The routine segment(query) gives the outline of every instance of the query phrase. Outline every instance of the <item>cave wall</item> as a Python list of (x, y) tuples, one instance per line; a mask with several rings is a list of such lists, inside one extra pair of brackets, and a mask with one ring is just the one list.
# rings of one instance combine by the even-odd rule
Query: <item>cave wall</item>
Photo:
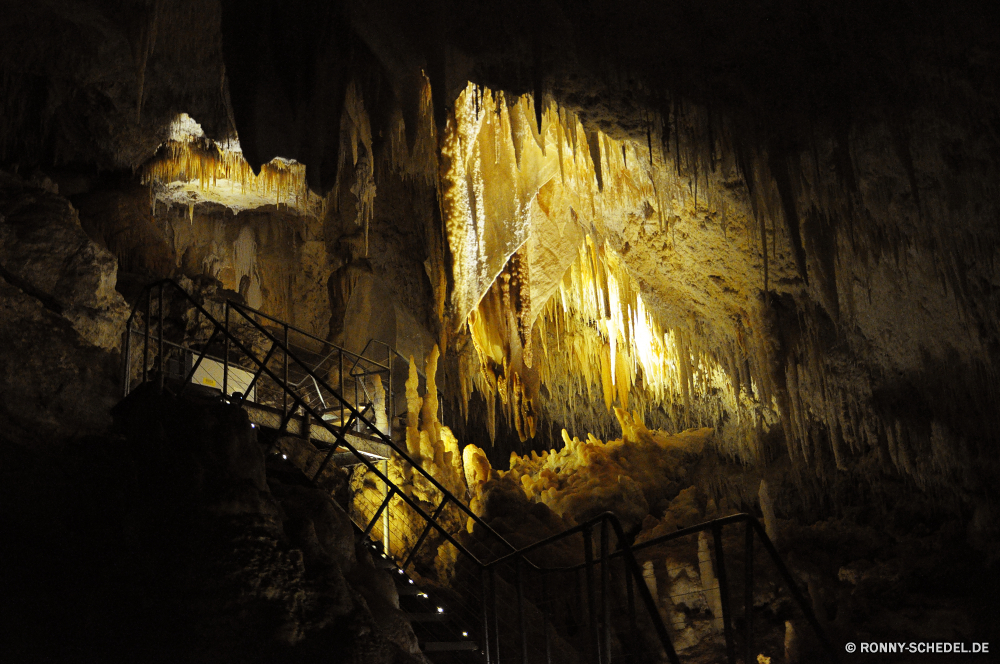
[[(0, 162), (26, 176), (39, 165), (79, 207), (84, 228), (117, 256), (123, 273), (210, 275), (243, 297), (322, 336), (326, 333), (325, 283), (339, 266), (336, 239), (364, 228), (383, 293), (396, 294), (392, 329), (414, 320), (421, 331), (408, 344), (419, 352), (435, 340), (446, 350), (440, 382), (458, 428), (476, 391), (470, 431), (496, 417), (497, 395), (465, 321), (527, 241), (529, 276), (515, 298), (518, 320), (489, 323), (501, 360), (522, 371), (520, 404), (531, 403), (538, 441), (532, 443), (526, 417), (507, 446), (557, 445), (560, 426), (614, 433), (615, 422), (596, 377), (594, 394), (565, 363), (552, 362), (546, 384), (524, 360), (525, 348), (553, 347), (543, 301), (575, 258), (565, 247), (538, 244), (557, 227), (588, 236), (614, 263), (682, 359), (677, 394), (649, 397), (644, 375), (610, 402), (642, 411), (652, 425), (675, 429), (698, 425), (717, 427), (720, 451), (741, 463), (768, 463), (782, 456), (820, 492), (839, 476), (871, 481), (890, 476), (976, 504), (994, 485), (997, 399), (996, 38), (987, 28), (993, 11), (972, 2), (924, 10), (859, 3), (760, 4), (733, 9), (719, 2), (663, 7), (640, 3), (509, 3), (491, 8), (441, 1), (420, 9), (389, 0), (377, 3), (338, 3), (320, 12), (308, 4), (90, 2), (11, 7), (1, 57), (5, 106)], [(132, 169), (153, 157), (180, 112), (188, 112), (216, 142), (238, 137), (251, 169), (277, 155), (299, 159), (325, 207), (317, 219), (275, 209), (234, 215), (210, 206), (152, 208), (125, 172), (101, 204), (99, 169)], [(498, 126), (467, 144), (454, 136), (491, 123)], [(459, 237), (475, 225), (500, 248)], [(479, 215), (454, 204), (461, 197), (488, 203)], [(583, 397), (589, 406), (569, 418), (565, 405)], [(684, 401), (701, 375), (705, 390)]]
[(117, 263), (113, 255), (88, 237), (72, 204), (54, 193), (51, 181), (28, 181), (0, 172), (0, 284), (3, 313), (0, 317), (0, 369), (3, 396), (0, 415), (5, 440), (37, 449), (59, 445), (68, 438), (99, 432), (110, 424), (109, 408), (118, 400), (119, 392), (118, 353), (129, 308), (116, 289)]

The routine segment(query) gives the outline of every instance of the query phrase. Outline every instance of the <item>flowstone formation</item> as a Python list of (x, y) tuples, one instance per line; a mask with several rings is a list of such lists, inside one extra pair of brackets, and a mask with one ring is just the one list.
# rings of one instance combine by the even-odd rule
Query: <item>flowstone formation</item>
[[(464, 450), (465, 467), (472, 499), (471, 507), (477, 514), (490, 516), (491, 491), (519, 489), (529, 502), (543, 504), (569, 524), (579, 523), (606, 511), (614, 512), (627, 531), (636, 532), (649, 514), (662, 514), (682, 490), (690, 487), (689, 471), (713, 440), (712, 429), (693, 429), (674, 435), (647, 429), (635, 415), (616, 409), (624, 434), (621, 439), (602, 442), (591, 434), (583, 442), (563, 431), (564, 446), (560, 449), (521, 457), (512, 454), (508, 471), (492, 469), (482, 450), (473, 445), (467, 445)], [(517, 530), (516, 523), (510, 523), (509, 530)]]
[[(459, 443), (450, 429), (440, 422), (438, 394), (434, 378), (440, 353), (436, 345), (426, 359), (426, 382), (424, 396), (419, 393), (420, 378), (414, 359), (410, 357), (409, 374), (406, 383), (406, 403), (405, 450), (409, 457), (462, 502), (466, 500), (467, 491)], [(388, 544), (390, 553), (410, 552), (427, 523), (396, 494), (388, 505), (389, 522), (376, 523), (371, 538)], [(426, 513), (433, 513), (445, 496), (397, 453), (393, 452), (385, 466), (389, 480), (404, 490), (408, 497), (417, 502)], [(357, 465), (351, 479), (351, 505), (355, 513), (367, 524), (384, 498), (387, 488), (363, 465)], [(440, 514), (439, 522), (452, 533), (462, 530), (463, 518), (452, 503)], [(439, 534), (434, 532), (424, 554), (434, 558), (434, 552), (441, 543)], [(390, 532), (386, 537), (386, 524)]]
[[(661, 517), (684, 490), (705, 500), (704, 490), (692, 488), (692, 470), (714, 443), (711, 428), (693, 429), (674, 435), (647, 429), (638, 415), (615, 409), (625, 436), (605, 443), (591, 435), (582, 441), (563, 432), (564, 446), (558, 450), (519, 457), (512, 453), (509, 471), (493, 469), (483, 449), (468, 443), (462, 449), (451, 430), (438, 420), (437, 389), (429, 378), (424, 397), (419, 396), (416, 367), (412, 361), (407, 387), (406, 452), (459, 500), (468, 500), (469, 508), (515, 545), (522, 546), (606, 511), (613, 511), (632, 534), (639, 531), (650, 514)], [(388, 477), (428, 513), (434, 512), (444, 495), (394, 453), (388, 462)], [(389, 503), (390, 552), (406, 556), (426, 524), (396, 495)], [(385, 495), (385, 487), (361, 464), (352, 476), (352, 507), (365, 522), (371, 518)], [(439, 580), (447, 583), (456, 552), (434, 531), (417, 560), (436, 568)], [(475, 533), (474, 522), (449, 505), (440, 521), (453, 535), (466, 532), (495, 547), (483, 533)], [(427, 359), (427, 377), (435, 375), (438, 354), (436, 348)], [(704, 516), (703, 510), (677, 517), (685, 525), (693, 525), (692, 516)], [(373, 539), (384, 541), (384, 523), (374, 525)]]

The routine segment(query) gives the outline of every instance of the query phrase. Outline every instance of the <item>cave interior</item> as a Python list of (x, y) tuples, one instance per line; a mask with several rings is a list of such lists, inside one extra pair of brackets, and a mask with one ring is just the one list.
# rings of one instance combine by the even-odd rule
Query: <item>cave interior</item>
[[(885, 651), (885, 643), (937, 647), (933, 661), (986, 661), (983, 647), (1000, 649), (1000, 40), (997, 7), (973, 0), (937, 4), (760, 0), (754, 2), (285, 0), (4, 0), (0, 17), (0, 509), (4, 522), (1, 640), (14, 661), (670, 662), (655, 640), (662, 623), (680, 662), (794, 663), (844, 656), (861, 661), (919, 661), (926, 650)], [(482, 623), (488, 594), (471, 567), (609, 514), (623, 531), (614, 547), (634, 548), (639, 572), (602, 561), (601, 606), (650, 590), (648, 611), (629, 631), (610, 616), (585, 618), (581, 577), (521, 577), (521, 564), (501, 568), (492, 587), (496, 632)], [(600, 526), (524, 558), (525, 565), (577, 566), (611, 551)], [(732, 528), (669, 539), (686, 528), (738, 513), (756, 517), (781, 562)], [(171, 279), (166, 301), (149, 286)]]

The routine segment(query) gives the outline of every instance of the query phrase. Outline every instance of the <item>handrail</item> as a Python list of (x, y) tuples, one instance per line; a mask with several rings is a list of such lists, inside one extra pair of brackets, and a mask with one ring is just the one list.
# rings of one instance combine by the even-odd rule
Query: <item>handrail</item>
[[(301, 366), (309, 376), (331, 393), (350, 414), (353, 422), (362, 422), (375, 432), (375, 436), (388, 446), (454, 504), (478, 525), (512, 551), (517, 549), (459, 500), (389, 437), (382, 432), (341, 395), (330, 387), (324, 379), (318, 376), (266, 328), (243, 311), (242, 304), (232, 307), (278, 348), (282, 348), (289, 358)], [(143, 293), (150, 292), (155, 288), (170, 285), (187, 299), (213, 326), (222, 330), (224, 335), (245, 355), (260, 366), (261, 370), (286, 390), (284, 382), (261, 362), (249, 348), (218, 321), (188, 293), (172, 279), (167, 278), (150, 284), (143, 289)], [(393, 484), (386, 475), (382, 474), (371, 461), (344, 439), (347, 429), (338, 431), (297, 395), (293, 393), (292, 397), (319, 425), (325, 428), (356, 457), (388, 485)], [(451, 543), (475, 560), (479, 561), (439, 525), (433, 522), (427, 514), (402, 490), (397, 493), (421, 518), (434, 524), (435, 528)]]
[[(373, 343), (383, 345), (387, 351), (387, 362), (389, 366), (389, 372), (390, 387), (392, 383), (392, 377), (391, 368), (393, 360), (393, 356), (397, 357), (409, 365), (411, 358), (406, 358), (395, 348), (383, 341), (371, 338), (361, 352), (361, 358), (364, 358), (364, 354)], [(424, 380), (425, 385), (429, 384), (426, 374), (417, 367), (414, 362), (414, 367), (418, 376)], [(440, 399), (438, 407), (438, 414), (439, 420), (443, 420), (444, 408), (444, 401)], [(354, 376), (363, 374), (355, 374), (354, 370), (357, 366), (358, 360), (356, 360), (348, 374)], [(393, 405), (392, 414), (394, 418), (396, 415)], [(367, 388), (365, 387), (365, 391), (367, 396)]]
[[(227, 299), (224, 304), (260, 316), (289, 329), (332, 348), (336, 351), (353, 357), (358, 360), (363, 359), (385, 369), (389, 367), (380, 364), (376, 361), (348, 350), (329, 341), (322, 339), (315, 335), (279, 319), (271, 315), (238, 302)], [(158, 282), (150, 285), (150, 287), (154, 287)], [(177, 287), (183, 291), (183, 288)]]
[[(222, 324), (172, 279), (164, 279), (144, 287), (128, 320), (124, 377), (127, 389), (130, 378), (131, 325), (142, 297), (146, 295), (146, 345), (152, 333), (148, 307), (154, 289), (159, 287), (159, 346), (160, 384), (163, 379), (163, 344), (177, 345), (163, 338), (163, 288), (169, 285), (181, 294), (213, 327), (211, 339), (220, 333), (258, 367), (254, 380), (265, 374), (292, 398), (291, 412), (298, 408), (334, 436), (335, 442), (316, 475), (320, 474), (339, 444), (343, 446), (385, 484), (389, 493), (365, 532), (370, 532), (373, 523), (387, 506), (391, 496), (397, 494), (427, 525), (407, 559), (408, 564), (430, 530), (434, 529), (479, 569), (484, 586), (485, 649), (489, 650), (488, 620), (485, 605), (487, 575), (493, 579), (495, 605), (495, 574), (500, 566), (514, 561), (518, 571), (518, 610), (522, 623), (522, 648), (526, 648), (521, 597), (521, 570), (524, 565), (543, 573), (587, 569), (588, 583), (592, 581), (593, 559), (591, 537), (593, 527), (601, 525), (602, 601), (604, 605), (604, 630), (610, 630), (607, 603), (607, 560), (623, 557), (630, 578), (634, 580), (664, 651), (672, 664), (679, 662), (668, 633), (635, 556), (638, 551), (699, 532), (712, 530), (715, 541), (728, 659), (735, 662), (727, 598), (725, 568), (722, 549), (721, 527), (740, 522), (746, 522), (747, 588), (746, 593), (747, 611), (752, 611), (752, 537), (755, 532), (777, 568), (784, 583), (833, 660), (838, 661), (838, 655), (823, 630), (814, 612), (758, 520), (753, 515), (742, 513), (708, 521), (632, 546), (617, 516), (609, 511), (520, 549), (515, 547), (448, 490), (349, 402), (266, 328), (246, 312), (250, 312), (280, 323), (277, 319), (237, 303), (226, 302), (226, 325)], [(413, 498), (395, 484), (365, 455), (357, 450), (346, 438), (347, 433), (358, 421), (366, 424), (380, 440), (441, 492), (442, 500), (429, 516)], [(286, 359), (297, 363), (315, 384), (327, 390), (350, 415), (348, 422), (337, 428), (323, 419), (320, 414), (266, 365), (275, 349), (282, 349)], [(438, 518), (450, 501), (479, 527), (506, 547), (509, 552), (485, 563), (438, 523)], [(528, 559), (528, 554), (577, 534), (583, 534), (587, 561), (583, 564), (561, 567), (543, 567)], [(272, 343), (266, 358), (262, 360), (228, 329), (230, 305)], [(750, 657), (752, 621), (747, 619), (746, 656)], [(618, 550), (610, 551), (608, 527), (614, 530)], [(143, 348), (143, 381), (147, 380), (147, 346)], [(592, 584), (589, 599), (591, 622), (595, 626)], [(608, 633), (603, 640), (603, 648), (610, 649)], [(401, 354), (385, 344), (390, 351), (402, 358)], [(599, 638), (593, 635), (595, 649)], [(596, 653), (599, 660), (606, 656)]]
[[(589, 520), (508, 554), (483, 565), (483, 570), (490, 571), (512, 561), (522, 561), (532, 566), (538, 571), (549, 572), (574, 570), (594, 565), (592, 560), (579, 566), (567, 567), (539, 567), (526, 558), (527, 554), (579, 533), (584, 535), (586, 545), (593, 527), (607, 523), (614, 529), (619, 549), (616, 554), (625, 558), (629, 573), (633, 576), (643, 601), (651, 615), (659, 618), (659, 612), (648, 586), (645, 584), (642, 571), (639, 567), (619, 519), (614, 513), (609, 511), (593, 517)], [(662, 619), (653, 620), (654, 627), (671, 663), (675, 664), (679, 662)], [(609, 559), (611, 555), (602, 550), (602, 556)]]
[[(638, 544), (632, 544), (608, 554), (610, 558), (633, 557), (635, 553), (648, 548), (704, 531), (718, 529), (727, 525), (743, 522), (752, 528), (777, 568), (782, 580), (820, 640), (830, 653), (836, 657), (839, 653), (832, 645), (821, 626), (815, 613), (796, 583), (790, 571), (767, 534), (765, 528), (756, 517), (748, 513), (739, 513), (711, 520), (675, 531)], [(506, 555), (490, 563), (492, 565), (508, 561), (514, 557), (527, 554), (565, 538), (581, 532), (608, 516), (615, 517), (613, 513), (607, 512), (579, 525)], [(586, 568), (586, 562), (574, 565), (555, 568), (546, 568), (547, 571), (577, 571)]]

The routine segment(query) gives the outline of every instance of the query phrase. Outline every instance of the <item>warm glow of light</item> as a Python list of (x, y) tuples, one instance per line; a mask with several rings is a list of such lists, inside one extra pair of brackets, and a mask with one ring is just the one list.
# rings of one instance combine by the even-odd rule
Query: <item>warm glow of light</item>
[(306, 184), (305, 166), (292, 160), (276, 158), (261, 167), (260, 173), (255, 175), (244, 158), (238, 141), (234, 140), (219, 144), (205, 137), (199, 125), (184, 113), (171, 124), (170, 138), (158, 151), (157, 155), (142, 168), (142, 182), (153, 186), (155, 198), (172, 202), (188, 202), (192, 205), (204, 201), (218, 202), (237, 211), (271, 204), (287, 206), (300, 212), (315, 212), (321, 205), (321, 199), (310, 192)]
[(674, 329), (664, 327), (658, 322), (617, 253), (605, 244), (600, 244), (588, 235), (559, 286), (560, 297), (549, 300), (536, 324), (541, 338), (550, 340), (543, 347), (538, 369), (543, 383), (562, 377), (576, 382), (578, 394), (602, 395), (606, 406), (610, 411), (615, 405), (641, 413), (658, 404), (678, 403), (688, 406), (696, 399), (711, 392), (719, 397), (734, 412), (754, 417), (746, 388), (737, 394), (730, 377), (708, 349)]

